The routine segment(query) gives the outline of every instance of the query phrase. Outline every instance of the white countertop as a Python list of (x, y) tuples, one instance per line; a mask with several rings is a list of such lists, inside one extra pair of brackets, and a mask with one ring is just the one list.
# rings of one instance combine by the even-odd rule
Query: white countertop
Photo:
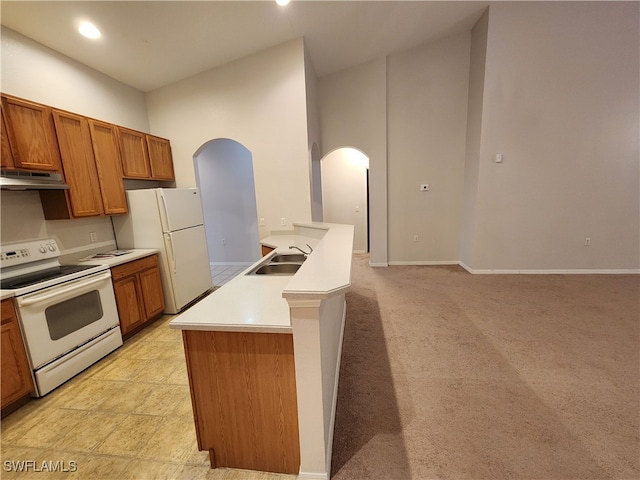
[[(353, 227), (349, 225), (310, 223), (294, 223), (294, 231), (286, 234), (272, 235), (261, 240), (261, 244), (275, 248), (275, 252), (271, 253), (248, 268), (229, 282), (177, 316), (170, 323), (171, 328), (187, 330), (240, 331), (252, 332), (291, 333), (288, 299), (326, 298), (347, 290), (350, 286), (351, 257), (353, 238)], [(279, 253), (294, 253), (288, 246), (295, 245), (309, 252), (308, 244), (313, 248), (313, 252), (294, 276), (284, 276), (244, 275), (264, 259)]]
[(12, 290), (4, 290), (0, 289), (0, 301), (14, 297), (14, 291)]
[[(102, 258), (80, 259), (73, 262), (69, 262), (69, 264), (96, 265), (106, 265), (110, 268), (119, 265), (151, 255), (159, 251), (156, 249), (132, 249), (130, 253), (125, 254), (108, 258)], [(5, 289), (7, 290), (0, 290), (0, 300), (4, 300), (15, 296), (14, 290)]]
[(132, 251), (129, 253), (117, 256), (111, 257), (80, 259), (74, 262), (75, 264), (90, 265), (107, 265), (109, 268), (136, 260), (159, 252), (157, 249), (126, 249)]

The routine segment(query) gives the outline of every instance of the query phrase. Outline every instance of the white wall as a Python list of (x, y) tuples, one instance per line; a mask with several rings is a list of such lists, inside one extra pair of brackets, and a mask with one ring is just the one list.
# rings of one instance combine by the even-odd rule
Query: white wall
[(463, 202), (461, 224), (460, 249), (460, 261), (467, 266), (472, 263), (475, 247), (478, 188), (479, 157), (482, 119), (487, 36), (489, 13), (488, 8), (480, 19), (475, 24), (471, 32), (471, 41), (469, 75), (469, 86), (467, 116), (466, 147), (465, 156)]
[[(640, 265), (639, 108), (639, 2), (496, 2), (490, 6), (487, 40), (479, 164), (475, 251), (468, 266), (476, 270), (638, 269)], [(504, 163), (493, 161), (495, 153), (504, 153)], [(584, 246), (585, 237), (591, 238), (591, 246)]]
[[(35, 42), (3, 26), (1, 32), (1, 65), (0, 88), (2, 92), (142, 131), (149, 131), (144, 95), (140, 92)], [(45, 237), (54, 237), (65, 254), (115, 242), (109, 216), (86, 219), (45, 221), (43, 215), (38, 193), (31, 191), (17, 192), (4, 191), (0, 194), (2, 226), (0, 233), (0, 242), (7, 243)], [(98, 244), (90, 244), (90, 232), (96, 232)]]
[(386, 59), (382, 58), (317, 79), (320, 107), (320, 117), (322, 132), (322, 150), (323, 155), (337, 148), (344, 147), (354, 147), (365, 153), (370, 158), (370, 264), (375, 265), (387, 265), (388, 260), (387, 251), (387, 136)]
[(2, 92), (119, 125), (142, 131), (149, 132), (144, 94), (89, 67), (46, 47), (3, 26), (0, 30), (1, 34), (1, 62), (0, 87)]
[[(465, 33), (388, 57), (388, 155), (389, 263), (453, 263), (458, 262), (464, 170), (469, 64), (470, 35)], [(429, 184), (429, 191), (420, 191), (420, 184)]]
[[(171, 139), (177, 187), (195, 186), (193, 156), (201, 145), (214, 138), (229, 138), (241, 143), (252, 152), (253, 158), (258, 216), (265, 218), (266, 225), (260, 227), (260, 239), (274, 230), (292, 229), (291, 222), (311, 220), (309, 157), (306, 102), (304, 48), (302, 39), (298, 39), (148, 93), (146, 98), (150, 123), (154, 133)], [(287, 218), (287, 225), (281, 227), (280, 218)]]
[(307, 120), (309, 160), (311, 207), (311, 219), (314, 221), (322, 221), (322, 193), (320, 163), (321, 155), (320, 156), (321, 135), (318, 99), (317, 89), (318, 91), (317, 77), (314, 66), (306, 48), (304, 52)]
[(322, 160), (323, 217), (325, 222), (352, 225), (354, 226), (353, 250), (357, 252), (367, 252), (367, 172), (370, 160), (361, 151), (351, 148), (340, 148), (329, 153)]
[(251, 152), (237, 142), (227, 139), (216, 139), (206, 144), (196, 156), (195, 161), (198, 186), (200, 190), (203, 207), (206, 236), (210, 261), (214, 263), (252, 263), (261, 257), (259, 245), (253, 165)]

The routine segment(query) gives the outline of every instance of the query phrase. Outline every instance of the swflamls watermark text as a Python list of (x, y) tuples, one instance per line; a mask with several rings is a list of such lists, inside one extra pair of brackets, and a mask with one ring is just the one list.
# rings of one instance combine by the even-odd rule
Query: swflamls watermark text
[(75, 472), (78, 470), (76, 461), (46, 460), (39, 461), (33, 460), (5, 460), (3, 463), (4, 470), (7, 472), (59, 472), (65, 473), (70, 472)]

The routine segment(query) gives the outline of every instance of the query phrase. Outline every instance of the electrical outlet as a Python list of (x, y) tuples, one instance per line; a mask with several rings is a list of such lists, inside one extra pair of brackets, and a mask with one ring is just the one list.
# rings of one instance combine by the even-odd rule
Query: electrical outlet
[(97, 241), (97, 236), (96, 232), (90, 232), (90, 240), (92, 243), (96, 243)]
[(591, 241), (590, 237), (586, 237), (584, 241), (584, 246), (590, 246)]
[(261, 217), (259, 221), (259, 225), (261, 226), (265, 226), (266, 225), (265, 218), (263, 217)]
[(419, 240), (419, 236), (418, 235), (414, 235), (413, 237), (413, 241), (416, 242)]
[(224, 238), (221, 239), (221, 244), (224, 245), (226, 245), (226, 239)]
[(281, 220), (281, 226), (286, 226), (287, 224), (286, 218), (284, 217), (282, 217)]

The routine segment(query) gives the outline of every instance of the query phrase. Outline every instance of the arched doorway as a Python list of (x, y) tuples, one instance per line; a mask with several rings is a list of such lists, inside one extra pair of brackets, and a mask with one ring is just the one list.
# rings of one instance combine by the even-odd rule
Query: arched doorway
[(194, 166), (197, 185), (201, 193), (205, 228), (210, 259), (212, 265), (238, 266), (237, 271), (246, 265), (253, 263), (260, 258), (256, 200), (252, 154), (247, 148), (234, 140), (221, 138), (206, 142), (194, 155)]
[(322, 160), (322, 200), (324, 221), (328, 223), (338, 223), (354, 225), (354, 252), (369, 252), (369, 203), (368, 199), (369, 157), (360, 150), (350, 147), (342, 147), (328, 153)]

